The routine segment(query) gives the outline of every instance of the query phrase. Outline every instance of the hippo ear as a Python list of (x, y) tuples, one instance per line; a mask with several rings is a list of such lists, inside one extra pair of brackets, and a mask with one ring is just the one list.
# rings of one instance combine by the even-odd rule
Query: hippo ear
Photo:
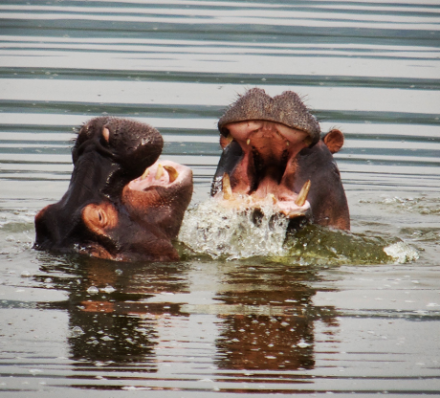
[(339, 152), (342, 147), (344, 143), (344, 136), (342, 132), (337, 129), (333, 129), (327, 133), (323, 138), (323, 140), (326, 145), (332, 154)]

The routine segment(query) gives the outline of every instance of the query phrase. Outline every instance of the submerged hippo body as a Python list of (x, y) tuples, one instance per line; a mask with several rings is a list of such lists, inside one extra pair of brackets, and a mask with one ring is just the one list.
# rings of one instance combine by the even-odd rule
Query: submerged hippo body
[(271, 200), (277, 210), (293, 220), (308, 219), (316, 224), (349, 230), (350, 226), (348, 206), (339, 171), (332, 155), (342, 147), (344, 138), (339, 130), (331, 130), (322, 140), (319, 124), (294, 92), (286, 92), (273, 98), (267, 95), (264, 90), (255, 88), (250, 90), (233, 104), (219, 120), (220, 141), (223, 151), (213, 182), (211, 192), (213, 196), (221, 197), (231, 206), (245, 200), (257, 209), (260, 202)]
[(178, 234), (184, 213), (191, 199), (192, 191), (192, 173), (188, 168), (169, 161), (157, 162), (163, 146), (163, 140), (159, 132), (151, 126), (129, 120), (106, 117), (94, 118), (81, 127), (72, 150), (74, 168), (68, 190), (59, 202), (48, 206), (41, 210), (35, 218), (36, 236), (35, 248), (64, 253), (82, 253), (96, 257), (120, 261), (165, 261), (178, 259), (178, 255), (171, 242)]

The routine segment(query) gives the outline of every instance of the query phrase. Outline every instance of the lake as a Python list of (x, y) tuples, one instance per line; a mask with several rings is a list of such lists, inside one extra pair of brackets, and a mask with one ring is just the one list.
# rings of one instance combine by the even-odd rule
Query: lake
[[(129, 396), (178, 397), (236, 397), (302, 394), (309, 397), (329, 393), (341, 396), (381, 394), (400, 396), (440, 395), (440, 4), (437, 0), (241, 1), (154, 0), (20, 1), (0, 1), (0, 389), (2, 397), (110, 397)], [(70, 150), (76, 127), (99, 115), (129, 117), (158, 127), (166, 142), (162, 157), (190, 166), (194, 173), (194, 195), (177, 244), (182, 257), (180, 262), (123, 264), (88, 258), (61, 256), (33, 250), (35, 214), (43, 207), (60, 199), (68, 186), (72, 169)], [(345, 146), (336, 155), (350, 207), (352, 230), (350, 234), (314, 227), (306, 228), (283, 245), (284, 229), (256, 228), (245, 218), (228, 221), (232, 233), (226, 236), (209, 201), (210, 185), (221, 153), (217, 122), (229, 104), (251, 87), (263, 88), (272, 96), (289, 89), (298, 93), (320, 122), (323, 133), (337, 127), (345, 134)]]

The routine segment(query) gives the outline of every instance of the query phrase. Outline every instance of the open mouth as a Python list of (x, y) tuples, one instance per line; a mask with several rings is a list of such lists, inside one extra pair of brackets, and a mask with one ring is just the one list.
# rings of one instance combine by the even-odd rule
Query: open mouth
[(262, 120), (252, 120), (228, 124), (223, 127), (227, 134), (221, 138), (221, 145), (225, 148), (230, 145), (235, 147), (241, 159), (230, 173), (225, 173), (221, 176), (221, 188), (216, 196), (221, 197), (225, 201), (224, 205), (230, 207), (239, 206), (240, 202), (246, 201), (247, 206), (258, 208), (264, 203), (271, 202), (276, 210), (290, 218), (306, 215), (311, 210), (307, 197), (311, 184), (308, 180), (299, 192), (294, 192), (291, 188), (294, 184), (297, 165), (297, 154), (304, 148), (308, 146), (308, 133), (275, 122)]
[(168, 160), (157, 160), (154, 164), (145, 169), (144, 173), (139, 177), (133, 180), (128, 185), (128, 189), (136, 191), (146, 191), (151, 188), (160, 186), (165, 188), (186, 183), (192, 178), (192, 173), (190, 168)]

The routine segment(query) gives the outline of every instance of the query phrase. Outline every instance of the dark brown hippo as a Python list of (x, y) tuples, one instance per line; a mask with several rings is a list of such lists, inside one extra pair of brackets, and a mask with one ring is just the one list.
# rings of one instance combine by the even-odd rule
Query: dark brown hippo
[(229, 107), (218, 123), (220, 134), (220, 142), (223, 152), (213, 181), (211, 195), (225, 198), (225, 205), (234, 206), (245, 201), (257, 209), (262, 201), (272, 200), (276, 209), (292, 219), (308, 219), (317, 224), (346, 230), (350, 229), (349, 210), (339, 171), (332, 154), (340, 150), (344, 140), (343, 134), (335, 128), (322, 138), (319, 124), (300, 99), (296, 93), (288, 91), (272, 98), (261, 89), (255, 88), (248, 91)]
[(36, 237), (35, 248), (63, 253), (83, 253), (91, 256), (119, 261), (163, 261), (176, 260), (180, 257), (171, 242), (178, 234), (184, 213), (191, 199), (192, 193), (192, 173), (189, 168), (169, 161), (157, 161), (163, 146), (163, 140), (159, 132), (151, 126), (130, 120), (107, 117), (100, 117), (91, 120), (81, 127), (73, 147), (72, 154), (74, 168), (68, 190), (59, 202), (43, 208), (35, 218)]

